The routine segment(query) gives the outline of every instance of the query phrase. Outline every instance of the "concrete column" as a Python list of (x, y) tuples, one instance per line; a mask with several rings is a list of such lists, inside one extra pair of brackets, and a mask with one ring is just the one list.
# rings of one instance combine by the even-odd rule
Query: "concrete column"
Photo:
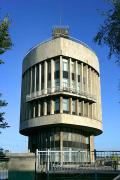
[(35, 104), (33, 104), (33, 118), (35, 118)]
[(51, 59), (51, 92), (53, 93), (55, 89), (55, 81), (54, 74), (55, 68), (54, 61), (55, 60)]
[(97, 79), (97, 75), (95, 71), (95, 83), (96, 95), (97, 102), (96, 105), (96, 119), (98, 119), (98, 92)]
[(81, 104), (81, 113), (83, 117), (84, 115), (84, 101), (82, 101)]
[(69, 101), (69, 106), (70, 114), (72, 114), (72, 98), (70, 96)]
[(86, 65), (86, 91), (88, 94), (89, 90), (88, 77), (88, 65)]
[(54, 114), (54, 102), (52, 98), (51, 101), (51, 105), (50, 110), (50, 114)]
[(100, 81), (100, 77), (98, 75), (98, 89), (99, 103), (99, 118), (102, 122), (102, 117), (101, 104), (101, 94)]
[(76, 114), (79, 115), (79, 100), (77, 98), (76, 103)]
[(62, 56), (60, 56), (60, 89), (63, 89), (63, 67)]
[(82, 74), (80, 74), (81, 80), (80, 78), (81, 82), (80, 83), (81, 91), (84, 91), (83, 80), (83, 63), (81, 63), (81, 69), (80, 73)]
[(76, 60), (75, 65), (75, 75), (76, 87), (76, 93), (78, 90), (78, 64)]
[(63, 151), (62, 153), (63, 149), (63, 132), (60, 132), (60, 163), (62, 166), (63, 162)]
[(38, 118), (41, 114), (41, 106), (39, 101), (38, 106)]
[(63, 97), (60, 97), (60, 113), (63, 113)]
[(87, 114), (89, 118), (89, 103), (87, 103)]
[(91, 68), (89, 68), (89, 92), (91, 96), (92, 94), (92, 79), (91, 72)]
[(70, 91), (72, 88), (72, 80), (71, 67), (71, 58), (69, 58), (69, 83)]
[(36, 64), (35, 66), (34, 69), (35, 67), (35, 71), (34, 74), (35, 72), (34, 79), (34, 92), (36, 92)]
[(47, 115), (47, 103), (48, 102), (44, 101), (44, 115)]
[(92, 91), (92, 92), (95, 97), (95, 82), (94, 73), (94, 69), (92, 72), (92, 88), (93, 86)]
[(39, 91), (41, 91), (41, 64), (39, 64)]
[(30, 95), (32, 92), (32, 67), (30, 70)]
[(92, 134), (90, 137), (90, 156), (91, 162), (94, 162), (95, 158), (94, 160), (94, 136)]
[(47, 94), (47, 63), (48, 62), (44, 61), (44, 94)]

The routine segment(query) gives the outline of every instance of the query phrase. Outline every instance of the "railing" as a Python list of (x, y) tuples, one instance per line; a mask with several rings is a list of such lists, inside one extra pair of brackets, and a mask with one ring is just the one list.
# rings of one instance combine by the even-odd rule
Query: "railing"
[(2, 151), (0, 154), (0, 180), (8, 180), (8, 158), (4, 156), (4, 154)]
[(46, 95), (46, 94), (49, 95), (54, 93), (65, 92), (71, 93), (77, 95), (82, 96), (86, 98), (90, 98), (91, 100), (96, 101), (95, 95), (93, 95), (89, 93), (85, 92), (87, 91), (82, 91), (76, 88), (74, 88), (67, 86), (56, 86), (56, 87), (44, 89), (43, 90), (34, 92), (30, 94), (26, 95), (26, 101), (29, 101), (36, 98)]
[(112, 171), (116, 172), (120, 172), (120, 151), (96, 151), (92, 152), (86, 151), (54, 151), (50, 150), (44, 151), (38, 151), (38, 149), (36, 155), (37, 159), (36, 168), (38, 172), (49, 172), (53, 173), (57, 172), (61, 172), (63, 171), (64, 173), (71, 172), (80, 172), (78, 173), (85, 172), (91, 172), (95, 171), (99, 172), (103, 171), (108, 172)]
[(0, 180), (7, 180), (8, 178), (8, 170), (6, 169), (2, 170), (0, 170)]

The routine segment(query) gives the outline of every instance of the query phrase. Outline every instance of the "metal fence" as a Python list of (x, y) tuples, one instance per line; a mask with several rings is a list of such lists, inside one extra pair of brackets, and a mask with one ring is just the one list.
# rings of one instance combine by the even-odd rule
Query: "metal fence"
[(9, 158), (6, 157), (3, 151), (0, 151), (0, 180), (8, 180), (8, 162)]
[(8, 180), (8, 170), (6, 169), (2, 170), (0, 170), (0, 180)]
[(66, 173), (69, 172), (80, 172), (78, 173), (97, 171), (97, 172), (104, 171), (120, 171), (120, 151), (95, 151), (91, 152), (85, 151), (51, 151), (53, 150), (41, 151), (37, 150), (36, 155), (36, 170), (39, 172), (62, 172), (62, 171)]

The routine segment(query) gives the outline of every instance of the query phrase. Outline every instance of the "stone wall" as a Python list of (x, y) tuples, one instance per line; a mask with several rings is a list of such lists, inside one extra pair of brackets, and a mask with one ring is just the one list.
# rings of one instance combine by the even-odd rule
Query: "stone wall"
[(10, 154), (8, 155), (9, 159), (8, 164), (8, 176), (9, 180), (27, 180), (27, 179), (31, 180), (35, 180), (35, 154), (31, 153), (13, 153), (15, 154)]

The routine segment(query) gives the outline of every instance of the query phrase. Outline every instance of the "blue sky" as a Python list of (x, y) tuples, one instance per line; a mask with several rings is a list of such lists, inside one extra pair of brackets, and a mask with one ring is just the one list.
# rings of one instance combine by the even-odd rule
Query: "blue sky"
[(120, 113), (120, 104), (118, 103), (120, 100), (120, 93), (118, 90), (118, 83), (120, 79), (119, 74), (120, 68), (114, 63), (115, 59), (114, 56), (110, 61), (107, 57), (108, 52), (108, 48), (106, 47), (99, 46), (93, 43), (93, 38), (97, 31), (100, 24), (102, 24), (104, 17), (101, 17), (97, 10), (98, 9), (107, 9), (108, 7), (104, 0), (59, 0), (61, 1), (53, 0), (22, 0), (18, 1), (14, 0), (10, 1), (6, 0), (0, 0), (0, 17), (3, 17), (4, 15), (9, 14), (12, 24), (11, 22), (10, 32), (14, 45), (12, 49), (4, 54), (1, 58), (5, 59), (5, 64), (0, 66), (0, 91), (3, 95), (2, 97), (7, 100), (8, 106), (4, 109), (6, 112), (6, 119), (11, 127), (2, 131), (2, 134), (0, 134), (0, 146), (11, 151), (18, 152), (27, 151), (27, 138), (19, 134), (19, 124), (20, 102), (21, 81), (22, 61), (27, 51), (32, 47), (38, 43), (47, 39), (51, 37), (51, 33), (52, 27), (56, 25), (60, 25), (60, 16), (61, 18), (61, 25), (68, 25), (70, 29), (70, 35), (88, 44), (92, 49), (96, 51), (100, 63), (101, 81), (102, 106), (103, 120), (103, 134), (95, 138), (95, 148), (98, 150), (120, 150), (120, 130), (120, 119), (119, 121)]

